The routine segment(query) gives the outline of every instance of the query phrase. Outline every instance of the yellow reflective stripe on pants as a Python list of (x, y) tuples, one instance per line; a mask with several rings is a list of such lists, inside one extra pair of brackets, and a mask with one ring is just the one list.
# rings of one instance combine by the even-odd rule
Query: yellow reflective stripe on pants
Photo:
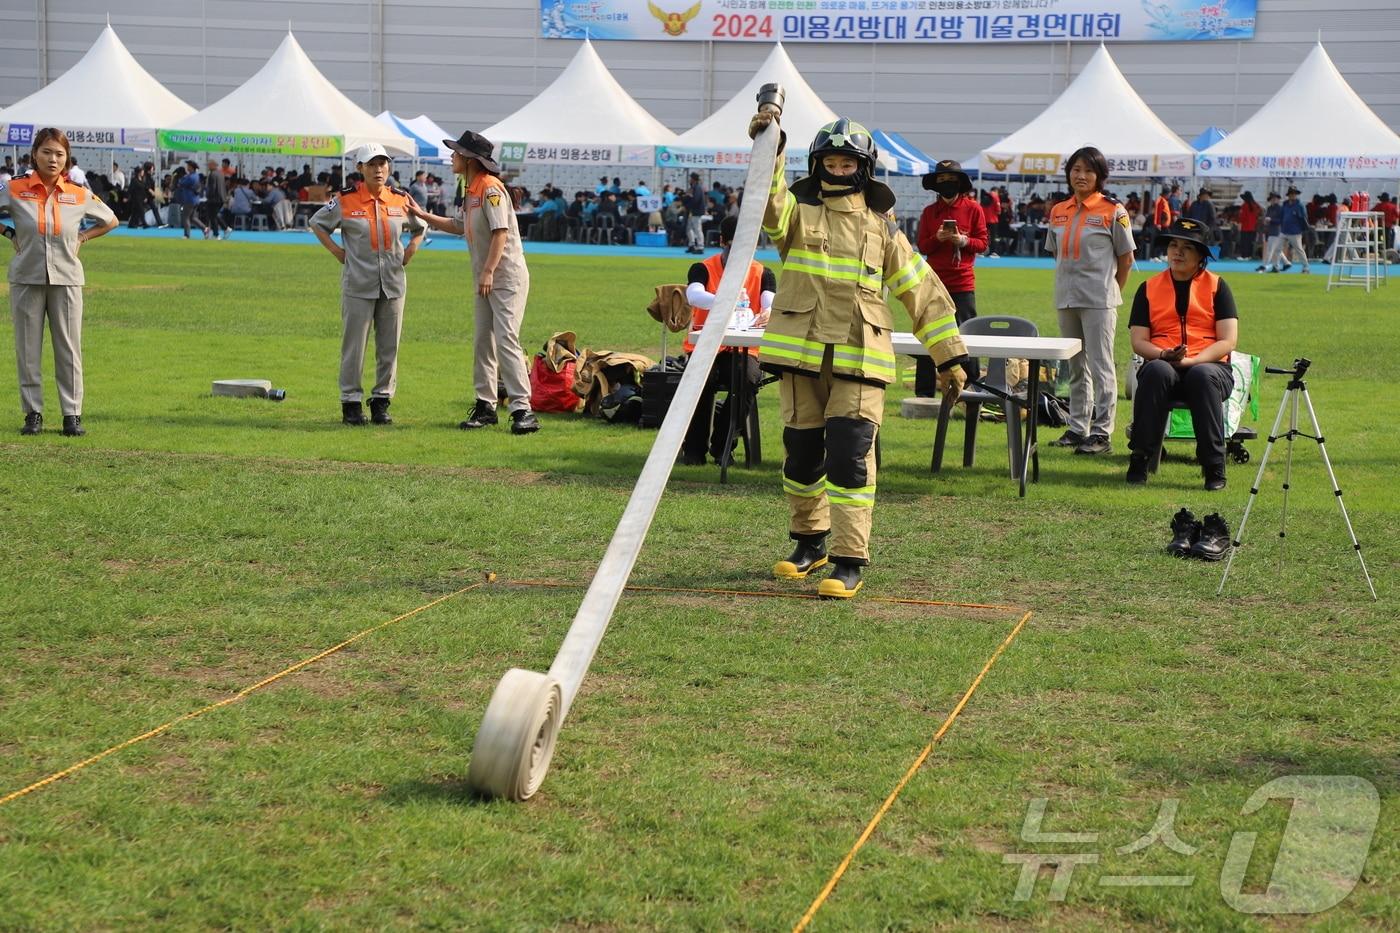
[(894, 378), (895, 373), (895, 357), (893, 353), (888, 353), (872, 348), (855, 347), (847, 345), (834, 345), (833, 350), (833, 368), (858, 368), (869, 376)]
[(866, 270), (860, 260), (835, 257), (822, 253), (794, 249), (789, 251), (783, 262), (783, 270), (799, 272), (818, 277), (846, 281), (853, 281), (873, 291), (880, 290), (880, 281), (877, 273)]
[(904, 266), (884, 280), (884, 285), (891, 289), (892, 294), (897, 297), (907, 292), (924, 279), (931, 270), (926, 261), (920, 256), (916, 255)]
[(760, 343), (760, 353), (767, 356), (820, 367), (824, 352), (824, 345), (801, 338), (769, 333), (765, 333)]
[(828, 498), (832, 504), (866, 508), (873, 508), (876, 488), (874, 485), (849, 489), (837, 486), (828, 480), (825, 485)]
[(933, 321), (916, 331), (915, 336), (925, 347), (931, 349), (933, 345), (939, 342), (947, 336), (958, 332), (958, 327), (954, 315), (949, 315)]
[(783, 209), (776, 226), (772, 228), (763, 227), (764, 231), (770, 238), (781, 239), (786, 233), (796, 205), (795, 197), (791, 193), (787, 193)]
[(822, 495), (826, 488), (826, 477), (821, 477), (811, 484), (801, 484), (783, 475), (783, 487), (786, 494), (810, 498)]

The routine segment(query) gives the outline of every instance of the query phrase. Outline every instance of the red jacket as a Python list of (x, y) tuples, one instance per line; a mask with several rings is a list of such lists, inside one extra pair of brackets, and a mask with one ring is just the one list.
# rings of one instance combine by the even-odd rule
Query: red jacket
[(999, 195), (994, 191), (988, 191), (988, 203), (982, 206), (986, 226), (989, 228), (999, 222), (1001, 205)]
[[(939, 198), (925, 208), (921, 216), (918, 230), (917, 247), (950, 294), (975, 291), (974, 263), (976, 254), (986, 250), (988, 243), (987, 225), (982, 207), (971, 196), (961, 195), (950, 204)], [(967, 244), (958, 250), (952, 242), (945, 243), (938, 240), (936, 234), (946, 219), (956, 221), (958, 232), (969, 238)]]
[(1394, 201), (1388, 201), (1383, 203), (1379, 203), (1376, 208), (1383, 214), (1384, 220), (1384, 224), (1388, 227), (1392, 227), (1400, 222), (1400, 206)]
[(1239, 214), (1240, 231), (1246, 233), (1255, 232), (1262, 211), (1257, 202), (1243, 202), (1240, 207)]

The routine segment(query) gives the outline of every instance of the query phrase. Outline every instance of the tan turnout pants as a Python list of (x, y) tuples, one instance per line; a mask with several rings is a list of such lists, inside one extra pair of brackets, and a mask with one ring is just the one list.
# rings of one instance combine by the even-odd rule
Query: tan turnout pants
[(84, 390), (81, 344), (83, 297), (81, 286), (54, 285), (9, 284), (14, 329), (17, 366), (22, 413), (43, 412), (42, 359), (44, 328), (46, 319), (52, 337), (55, 375), (63, 415), (81, 415)]
[(875, 437), (882, 419), (885, 388), (832, 376), (832, 350), (828, 346), (820, 375), (813, 376), (783, 373), (780, 383), (780, 406), (785, 428), (783, 482), (790, 513), (790, 533), (806, 535), (830, 531), (828, 550), (832, 556), (868, 561), (876, 482)]

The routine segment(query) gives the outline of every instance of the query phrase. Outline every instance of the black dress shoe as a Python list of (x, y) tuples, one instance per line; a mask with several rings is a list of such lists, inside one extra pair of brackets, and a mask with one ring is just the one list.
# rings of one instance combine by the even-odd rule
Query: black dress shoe
[(41, 412), (30, 412), (25, 415), (24, 423), (20, 430), (20, 434), (27, 436), (37, 435), (41, 433), (43, 429), (43, 418)]
[(511, 433), (515, 435), (521, 435), (534, 433), (540, 430), (540, 424), (533, 412), (527, 409), (514, 412), (511, 415), (512, 422), (510, 426)]
[(1171, 529), (1173, 536), (1167, 547), (1167, 551), (1174, 556), (1185, 558), (1191, 556), (1192, 548), (1199, 538), (1201, 533), (1201, 524), (1187, 508), (1181, 508), (1173, 518), (1171, 524)]
[(1204, 518), (1201, 524), (1200, 535), (1190, 549), (1191, 556), (1208, 561), (1219, 561), (1226, 555), (1230, 546), (1229, 530), (1223, 518), (1217, 513), (1212, 513)]
[(1227, 486), (1224, 464), (1203, 467), (1204, 489), (1208, 491), (1218, 491), (1223, 489)]
[(379, 425), (388, 425), (394, 423), (388, 413), (390, 405), (390, 399), (381, 397), (372, 397), (369, 402), (372, 423)]
[(342, 402), (342, 422), (347, 425), (356, 426), (362, 426), (367, 423), (364, 417), (362, 403), (358, 401), (351, 402)]
[(1130, 485), (1147, 485), (1149, 472), (1147, 455), (1139, 454), (1131, 454), (1125, 482)]
[(795, 538), (796, 544), (792, 553), (787, 559), (777, 562), (773, 568), (773, 576), (782, 579), (804, 579), (811, 571), (826, 565), (828, 561), (826, 550), (826, 534), (804, 535)]
[(498, 419), (495, 406), (488, 402), (478, 399), (471, 413), (467, 419), (459, 423), (459, 428), (466, 430), (474, 430), (498, 424)]
[(854, 596), (862, 586), (860, 563), (837, 557), (833, 559), (833, 569), (830, 575), (819, 584), (818, 597), (825, 599), (848, 599)]
[(82, 424), (81, 416), (75, 415), (64, 415), (63, 420), (61, 433), (65, 436), (75, 437), (80, 436), (84, 436), (86, 432)]

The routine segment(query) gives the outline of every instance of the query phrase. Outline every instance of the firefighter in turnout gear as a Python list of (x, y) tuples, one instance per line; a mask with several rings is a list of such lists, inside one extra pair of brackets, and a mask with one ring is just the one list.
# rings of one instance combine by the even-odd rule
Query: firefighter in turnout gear
[[(892, 219), (893, 191), (873, 179), (877, 150), (866, 128), (843, 117), (819, 130), (809, 149), (809, 173), (788, 187), (784, 171), (785, 135), (781, 138), (762, 226), (782, 256), (782, 273), (758, 359), (765, 370), (779, 375), (785, 451), (783, 484), (789, 506), (793, 554), (773, 566), (776, 577), (801, 579), (830, 561), (834, 570), (819, 584), (820, 597), (849, 599), (861, 587), (861, 567), (869, 562), (869, 540), (876, 487), (875, 440), (882, 418), (885, 387), (894, 381), (893, 319), (885, 299), (886, 290), (906, 307), (916, 335), (935, 362), (940, 390), (955, 399), (966, 379), (961, 365), (967, 358), (950, 297), (921, 255), (914, 250)], [(776, 117), (762, 111), (752, 118), (748, 132), (755, 137)]]

